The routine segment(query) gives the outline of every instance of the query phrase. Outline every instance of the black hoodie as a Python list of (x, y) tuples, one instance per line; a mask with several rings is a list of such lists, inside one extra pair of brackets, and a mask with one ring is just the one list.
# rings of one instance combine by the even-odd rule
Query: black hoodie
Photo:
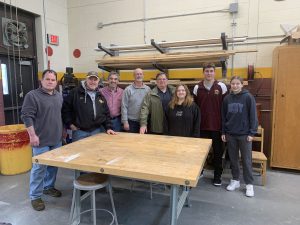
[(246, 135), (253, 136), (256, 134), (258, 125), (257, 115), (256, 108), (256, 103), (254, 98), (247, 90), (243, 90), (236, 94), (232, 92), (224, 98), (222, 106), (222, 134), (241, 135)]

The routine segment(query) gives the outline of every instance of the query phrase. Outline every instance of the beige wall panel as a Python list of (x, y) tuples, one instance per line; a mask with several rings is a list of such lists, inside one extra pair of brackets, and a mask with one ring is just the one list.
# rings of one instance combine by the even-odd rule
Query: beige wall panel
[(77, 15), (79, 17), (87, 19), (94, 19), (98, 22), (108, 23), (127, 20), (138, 19), (143, 18), (143, 1), (139, 0), (124, 0), (122, 1), (79, 1), (82, 3), (74, 5), (72, 4), (68, 6), (70, 10), (73, 10)]
[[(221, 32), (225, 32), (230, 38), (233, 34), (236, 36), (248, 36), (252, 39), (241, 45), (236, 45), (234, 49), (257, 49), (258, 53), (249, 53), (236, 55), (234, 59), (234, 67), (247, 67), (248, 64), (253, 64), (257, 67), (271, 67), (271, 58), (274, 47), (279, 45), (280, 37), (275, 38), (276, 43), (257, 44), (254, 42), (269, 41), (274, 41), (274, 39), (259, 39), (260, 36), (265, 36), (284, 35), (279, 25), (282, 23), (300, 23), (300, 1), (294, 0), (278, 2), (273, 0), (223, 0), (219, 1), (203, 0), (143, 0), (122, 0), (118, 1), (102, 0), (88, 0), (84, 1), (76, 0), (68, 0), (69, 16), (70, 56), (75, 47), (82, 48), (82, 54), (91, 59), (104, 56), (103, 52), (92, 52), (100, 41), (105, 47), (111, 44), (122, 45), (136, 45), (149, 43), (152, 38), (158, 41), (180, 41), (185, 40), (215, 38), (220, 36)], [(205, 13), (203, 12), (224, 10), (229, 8), (229, 3), (238, 2), (239, 11), (235, 18), (236, 26), (234, 32), (232, 29), (232, 16), (229, 12), (217, 13)], [(143, 19), (145, 17), (147, 22), (124, 23), (116, 25), (106, 26), (101, 29), (96, 28), (99, 21), (105, 24), (130, 20)], [(79, 59), (75, 59), (71, 57), (71, 64), (75, 63), (80, 72), (84, 72), (79, 65), (82, 65), (83, 56)], [(172, 18), (151, 19), (157, 17), (164, 17), (194, 13), (202, 13), (204, 14), (189, 16), (184, 16)], [(219, 50), (221, 46), (213, 48), (200, 47), (199, 50)], [(94, 61), (88, 63), (90, 68), (94, 66)], [(231, 60), (227, 64), (231, 69)]]
[(259, 1), (259, 35), (262, 36), (273, 35), (277, 35), (284, 34), (280, 27), (280, 24), (292, 24), (296, 25), (300, 23), (300, 1), (296, 0), (292, 0), (279, 2), (269, 0)]
[(45, 67), (45, 65), (47, 65), (46, 61), (45, 48), (46, 47), (45, 42), (45, 37), (43, 21), (44, 21), (42, 17), (37, 17), (35, 21), (36, 31), (37, 52), (37, 59), (38, 67), (38, 71), (43, 71)]
[(259, 9), (258, 4), (259, 0), (250, 0), (252, 1), (248, 1), (248, 12), (246, 16), (244, 17), (248, 17), (248, 24), (247, 22), (248, 30), (247, 35), (251, 37), (253, 37), (257, 36), (258, 27), (259, 19)]
[(217, 10), (228, 9), (229, 4), (233, 1), (229, 0), (218, 1), (200, 0), (184, 0), (186, 1), (178, 0), (163, 0), (165, 1), (157, 0), (146, 0), (146, 13), (147, 17), (154, 17), (170, 15), (179, 14), (189, 13), (204, 12), (208, 11)]
[(88, 54), (89, 50), (88, 48), (84, 48), (80, 50), (82, 53), (80, 58), (78, 59), (71, 57), (71, 64), (73, 68), (74, 72), (87, 72), (93, 70), (99, 71), (98, 70), (97, 65), (95, 61), (96, 59), (96, 57)]
[(261, 12), (268, 11), (279, 12), (292, 9), (299, 8), (300, 6), (300, 1), (298, 0), (287, 0), (283, 1), (267, 0), (258, 0), (260, 8), (261, 8)]
[(69, 49), (68, 26), (68, 19), (67, 2), (66, 1), (52, 0), (47, 2), (46, 21), (46, 27), (47, 33), (59, 36), (59, 46), (52, 45), (48, 45), (53, 49), (53, 55), (49, 58), (51, 67), (57, 71), (65, 71), (65, 67), (69, 66)]
[(268, 44), (258, 45), (258, 52), (255, 54), (257, 54), (257, 58), (255, 64), (256, 67), (271, 67), (272, 65), (272, 55), (274, 48), (278, 46), (280, 44), (269, 43), (271, 44)]
[[(93, 49), (97, 48), (97, 44), (100, 42), (105, 46), (110, 46), (110, 44), (123, 45), (134, 45), (137, 43), (143, 43), (143, 33), (139, 32), (143, 30), (142, 23), (134, 23), (124, 29), (124, 26), (119, 25), (111, 27), (104, 28), (101, 30), (94, 29), (94, 32), (88, 32), (88, 38), (86, 37), (87, 35), (83, 33), (81, 34), (77, 34), (75, 41), (70, 46), (71, 55), (75, 48), (80, 49), (82, 54), (79, 59), (75, 59), (72, 55), (70, 60), (75, 72), (84, 72), (88, 71), (92, 69), (97, 69), (97, 65), (95, 60), (104, 56), (104, 52), (97, 52)], [(70, 40), (75, 36), (70, 31)], [(139, 33), (141, 35), (132, 35)]]
[[(100, 41), (105, 46), (110, 46), (110, 44), (123, 45), (133, 45), (139, 43), (143, 43), (143, 23), (141, 22), (123, 24), (105, 27), (98, 29), (97, 24), (101, 22), (105, 24), (108, 23), (128, 20), (139, 19), (143, 17), (143, 11), (138, 10), (143, 6), (143, 1), (133, 0), (128, 1), (117, 1), (113, 2), (107, 1), (97, 1), (73, 2), (69, 6), (69, 26), (70, 48), (70, 60), (75, 72), (85, 72), (91, 70), (98, 70), (95, 60), (100, 57), (100, 58), (105, 54), (102, 52), (98, 52), (94, 51)], [(75, 48), (81, 49), (81, 57), (77, 59), (73, 57), (72, 53)]]
[[(156, 40), (176, 41), (198, 39), (203, 39), (220, 37), (221, 32), (231, 33), (231, 28), (228, 22), (228, 14), (215, 14), (213, 19), (210, 15), (202, 15), (186, 17), (174, 18), (167, 19), (161, 20), (156, 20), (147, 22), (146, 35), (149, 41), (152, 37)], [(208, 27), (206, 21), (210, 20), (209, 21), (209, 25)], [(216, 26), (221, 28), (216, 30)]]
[[(81, 8), (86, 6), (95, 5), (93, 6), (100, 5), (109, 4), (114, 3), (112, 4), (117, 3), (118, 6), (120, 2), (121, 3), (127, 3), (133, 0), (67, 0), (68, 7), (71, 8)], [(134, 0), (138, 2), (143, 2), (143, 0)]]
[(53, 45), (49, 45), (53, 50), (53, 54), (52, 56), (47, 59), (49, 59), (51, 64), (51, 68), (55, 69), (57, 71), (65, 71), (65, 67), (69, 66), (69, 42), (67, 30), (68, 30), (68, 25), (51, 20), (47, 20), (47, 29), (48, 33), (59, 36), (59, 45), (57, 46)]
[(100, 30), (96, 30), (95, 32), (96, 36), (90, 38), (92, 46), (97, 47), (97, 43), (99, 42), (103, 43), (104, 46), (109, 46), (110, 44), (123, 45), (130, 45), (143, 44), (143, 25), (140, 21), (135, 23), (130, 23), (130, 25), (126, 26), (122, 25), (118, 25), (109, 27), (106, 27)]
[[(66, 1), (65, 1), (52, 0), (47, 2), (47, 6), (46, 17), (47, 19), (59, 24), (63, 24), (68, 25), (68, 13), (67, 8)], [(63, 4), (64, 3), (66, 4)]]
[(43, 1), (41, 0), (6, 0), (0, 0), (0, 2), (5, 2), (6, 4), (10, 4), (17, 7), (25, 10), (39, 15), (43, 14)]
[(287, 22), (291, 21), (300, 20), (300, 12), (299, 14), (300, 7), (296, 7), (294, 8), (286, 9), (282, 9), (278, 11), (274, 10), (266, 11), (262, 11), (261, 9), (260, 16), (260, 23), (273, 23), (277, 22), (278, 23)]

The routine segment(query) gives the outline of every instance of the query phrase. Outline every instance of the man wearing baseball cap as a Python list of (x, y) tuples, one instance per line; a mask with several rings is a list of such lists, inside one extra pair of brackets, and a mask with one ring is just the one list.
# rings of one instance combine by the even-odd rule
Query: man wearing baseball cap
[(81, 81), (80, 85), (72, 90), (68, 96), (64, 99), (62, 110), (62, 117), (63, 121), (67, 128), (72, 129), (72, 141), (76, 141), (95, 134), (106, 131), (107, 134), (114, 134), (116, 133), (112, 130), (112, 126), (109, 109), (107, 103), (105, 99), (101, 94), (98, 89), (99, 81), (100, 81), (98, 73), (95, 71), (91, 71), (87, 73), (85, 80)]

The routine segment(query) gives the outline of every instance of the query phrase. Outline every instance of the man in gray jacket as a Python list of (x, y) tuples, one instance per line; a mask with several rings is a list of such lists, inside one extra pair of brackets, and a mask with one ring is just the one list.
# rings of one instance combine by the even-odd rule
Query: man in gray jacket
[[(62, 130), (61, 109), (63, 100), (61, 94), (56, 91), (55, 89), (57, 85), (57, 75), (55, 71), (51, 70), (45, 70), (42, 75), (41, 87), (35, 90), (30, 91), (25, 97), (21, 112), (21, 118), (25, 125), (30, 138), (30, 143), (32, 147), (32, 152), (34, 156), (50, 151), (61, 146)], [(44, 194), (54, 197), (61, 197), (61, 192), (54, 188), (55, 182), (56, 181), (57, 167), (48, 166), (37, 164), (33, 164), (30, 176), (30, 198), (33, 209), (40, 211), (45, 209), (44, 203), (41, 197)]]
[[(171, 100), (175, 90), (175, 87), (168, 85), (168, 81), (167, 77), (165, 73), (161, 72), (156, 75), (156, 82), (157, 86), (152, 89), (145, 97), (141, 108), (140, 119), (140, 133), (143, 134), (149, 132), (149, 133), (162, 134), (163, 132), (164, 116), (167, 109), (168, 105)], [(148, 120), (150, 114), (150, 121), (149, 119), (150, 125), (150, 131), (147, 130)]]
[(138, 68), (134, 70), (134, 82), (130, 85), (126, 87), (123, 93), (121, 109), (123, 127), (125, 131), (128, 131), (134, 133), (139, 133), (140, 127), (140, 112), (142, 103), (145, 96), (150, 90), (150, 87), (149, 87), (143, 83), (144, 73), (143, 75), (143, 70), (139, 68)]

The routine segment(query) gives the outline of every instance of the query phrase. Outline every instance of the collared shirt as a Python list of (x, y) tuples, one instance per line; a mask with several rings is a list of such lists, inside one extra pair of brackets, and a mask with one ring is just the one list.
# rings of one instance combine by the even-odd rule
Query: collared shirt
[(116, 117), (121, 115), (121, 105), (123, 92), (124, 90), (118, 87), (114, 90), (110, 89), (107, 85), (106, 87), (100, 89), (100, 93), (104, 96), (107, 102), (109, 109), (111, 118)]

